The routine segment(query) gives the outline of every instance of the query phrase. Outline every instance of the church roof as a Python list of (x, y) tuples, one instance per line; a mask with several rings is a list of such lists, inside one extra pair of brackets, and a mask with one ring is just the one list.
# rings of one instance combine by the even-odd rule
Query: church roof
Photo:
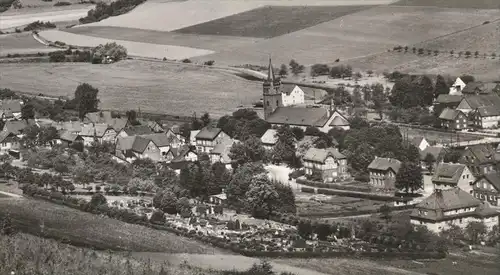
[(270, 115), (266, 121), (272, 124), (287, 124), (293, 126), (314, 126), (321, 127), (325, 125), (329, 118), (328, 111), (324, 108), (315, 108), (293, 107), (278, 107), (275, 112)]
[(269, 84), (277, 85), (281, 83), (281, 82), (279, 78), (276, 78), (272, 64), (271, 58), (269, 58), (269, 61), (267, 78), (264, 82), (264, 85), (271, 85)]

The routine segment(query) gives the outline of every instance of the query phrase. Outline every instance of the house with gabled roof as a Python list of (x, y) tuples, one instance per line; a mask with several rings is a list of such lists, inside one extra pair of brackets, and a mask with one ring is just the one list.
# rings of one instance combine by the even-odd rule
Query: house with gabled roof
[(197, 150), (201, 153), (209, 153), (216, 145), (220, 143), (224, 140), (230, 138), (222, 129), (214, 127), (207, 126), (200, 130), (200, 131), (195, 137)]
[(460, 77), (459, 77), (455, 80), (454, 84), (451, 85), (449, 89), (449, 95), (462, 95), (462, 91), (467, 85), (462, 81)]
[(4, 100), (0, 101), (0, 115), (1, 119), (5, 120), (16, 119), (20, 119), (22, 114), (21, 110), (23, 105), (21, 100)]
[(86, 114), (83, 120), (84, 125), (107, 124), (109, 127), (114, 129), (118, 133), (126, 127), (130, 125), (128, 118), (124, 117), (114, 117), (111, 111), (99, 111), (97, 112), (91, 112)]
[(469, 121), (467, 115), (461, 111), (457, 109), (454, 109), (446, 108), (444, 109), (443, 109), (439, 117), (439, 118), (441, 122), (441, 126), (446, 129), (460, 130), (467, 129), (469, 124)]
[(20, 139), (18, 136), (11, 132), (7, 131), (1, 131), (0, 134), (0, 154), (5, 154), (9, 153), (10, 150), (19, 150), (20, 148)]
[(152, 132), (157, 133), (163, 133), (166, 131), (163, 127), (163, 126), (158, 123), (159, 122), (152, 120), (140, 119), (138, 120), (141, 125), (144, 125), (150, 128)]
[(472, 194), (472, 185), (475, 180), (474, 176), (467, 167), (467, 166), (462, 164), (446, 163), (438, 163), (436, 168), (432, 177), (432, 182), (435, 189), (448, 189), (452, 188), (457, 187), (463, 190), (468, 193)]
[(496, 106), (483, 106), (478, 108), (473, 112), (471, 116), (473, 121), (473, 125), (478, 128), (484, 129), (491, 128), (498, 128), (500, 125), (500, 105)]
[(303, 162), (305, 170), (305, 175), (313, 175), (314, 170), (320, 171), (324, 182), (331, 182), (337, 179), (344, 179), (350, 177), (350, 176), (347, 170), (347, 160), (346, 156), (340, 153), (337, 148), (317, 149), (319, 148), (309, 148), (303, 157)]
[(470, 114), (469, 113), (474, 111), (481, 107), (496, 106), (500, 106), (500, 97), (496, 94), (478, 94), (480, 95), (472, 94), (474, 95), (465, 96), (459, 104), (456, 109), (461, 111), (466, 114)]
[(268, 150), (272, 150), (276, 144), (278, 140), (277, 135), (277, 131), (278, 130), (270, 128), (272, 129), (269, 129), (264, 133), (260, 139), (264, 148)]
[(462, 94), (467, 95), (471, 95), (488, 94), (491, 92), (485, 84), (486, 83), (480, 82), (469, 82), (462, 90)]
[(490, 204), (495, 206), (499, 206), (500, 194), (500, 173), (489, 173), (491, 174), (486, 174), (479, 177), (473, 184), (473, 196), (478, 199), (482, 201)]
[(141, 135), (141, 137), (148, 139), (153, 141), (160, 150), (162, 157), (162, 161), (166, 161), (174, 159), (173, 158), (175, 153), (173, 152), (176, 150), (170, 150), (173, 148), (177, 148), (180, 146), (180, 142), (175, 135), (167, 135), (164, 133), (154, 133), (156, 134)]
[(383, 189), (389, 189), (387, 190), (395, 189), (396, 176), (401, 166), (401, 162), (397, 159), (387, 158), (375, 157), (373, 161), (369, 164), (368, 168), (370, 180), (370, 183), (373, 187)]
[(478, 144), (472, 145), (466, 147), (463, 152), (459, 160), (459, 163), (464, 164), (468, 167), (471, 172), (477, 177), (481, 175), (491, 173), (496, 171), (497, 166), (500, 161), (495, 157), (496, 153), (495, 149), (492, 145), (488, 144)]
[(121, 159), (130, 163), (137, 159), (141, 159), (148, 158), (154, 161), (161, 161), (161, 154), (160, 150), (152, 140), (139, 136), (129, 136), (127, 137), (118, 137), (116, 144), (115, 156)]
[(447, 189), (437, 189), (428, 197), (416, 205), (410, 216), (412, 224), (425, 226), (431, 231), (438, 233), (444, 230), (449, 229), (451, 225), (455, 225), (464, 228), (471, 222), (477, 221), (484, 222), (489, 231), (494, 225), (498, 225), (500, 213), (474, 197), (470, 194), (457, 187)]
[(78, 135), (82, 137), (85, 146), (90, 146), (94, 142), (100, 142), (98, 143), (106, 142), (115, 143), (117, 135), (116, 131), (112, 128), (105, 124), (96, 124), (92, 125), (88, 124), (83, 126), (81, 131)]
[(426, 137), (412, 137), (414, 138), (410, 139), (410, 143), (412, 144), (419, 149), (420, 152), (424, 151), (427, 147), (431, 146), (430, 145), (425, 138)]
[(62, 144), (65, 146), (69, 146), (74, 143), (76, 142), (80, 142), (83, 144), (84, 144), (84, 140), (82, 136), (78, 135), (78, 134), (67, 131), (65, 131), (61, 133), (59, 137), (59, 141), (56, 141), (57, 143)]
[(123, 137), (132, 136), (136, 136), (153, 134), (153, 132), (148, 126), (144, 125), (131, 125), (124, 128), (119, 132), (118, 136)]
[(229, 156), (231, 148), (235, 142), (233, 139), (225, 139), (220, 143), (216, 144), (214, 148), (210, 151), (209, 156), (212, 164), (213, 163), (221, 163), (225, 165), (227, 169), (232, 169), (232, 165), (233, 161), (232, 160)]
[(284, 107), (289, 106), (297, 105), (305, 103), (305, 99), (304, 92), (298, 85), (292, 84), (285, 84), (283, 85), (282, 86), (282, 103)]
[(422, 169), (428, 169), (427, 164), (425, 161), (428, 154), (432, 155), (435, 161), (434, 165), (432, 170), (434, 171), (436, 166), (442, 161), (447, 151), (444, 147), (440, 146), (428, 146), (427, 148), (422, 151), (420, 151), (420, 158)]

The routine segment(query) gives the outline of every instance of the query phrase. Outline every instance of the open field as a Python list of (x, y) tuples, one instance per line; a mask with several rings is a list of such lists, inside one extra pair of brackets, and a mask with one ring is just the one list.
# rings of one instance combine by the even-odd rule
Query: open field
[(460, 51), (470, 51), (473, 53), (477, 50), (482, 56), (485, 52), (489, 58), (491, 53), (495, 53), (500, 57), (500, 21), (496, 21), (452, 34), (413, 45), (418, 48), (437, 50), (449, 53), (452, 49), (456, 55)]
[(347, 211), (353, 211), (357, 210), (359, 211), (377, 209), (384, 204), (384, 202), (365, 199), (354, 198), (335, 196), (327, 196), (330, 198), (320, 202), (309, 199), (312, 197), (297, 198), (296, 204), (297, 206), (297, 214), (300, 216), (308, 216), (308, 214), (321, 213), (333, 213)]
[[(55, 9), (50, 9), (45, 11), (41, 11), (37, 8), (30, 10), (23, 10), (25, 9), (18, 10), (8, 11), (4, 13), (0, 17), (0, 29), (10, 29), (16, 27), (23, 26), (35, 21), (49, 21), (53, 23), (64, 21), (74, 21), (86, 15), (88, 10), (92, 9), (94, 5), (80, 5), (75, 7), (69, 6), (64, 6), (67, 8), (56, 9), (58, 7), (54, 7)], [(40, 1), (40, 3), (46, 3), (41, 1)]]
[(340, 258), (333, 259), (277, 259), (275, 262), (313, 270), (333, 275), (342, 275), (346, 274), (353, 275), (377, 275), (381, 274), (388, 275), (422, 275), (425, 273), (419, 273), (406, 270), (377, 263), (377, 262), (369, 260), (364, 260)]
[[(483, 275), (497, 275), (500, 268), (500, 263), (498, 260), (500, 256), (500, 251), (495, 255), (478, 252), (472, 251), (474, 252), (464, 252), (452, 253), (446, 258), (441, 260), (416, 262), (401, 260), (377, 261), (377, 263), (385, 265), (404, 269), (425, 274), (435, 274), (458, 275), (480, 274)], [(453, 264), (454, 261), (457, 264)]]
[(181, 29), (174, 31), (179, 33), (209, 35), (219, 35), (248, 37), (269, 38), (278, 36), (290, 33), (316, 25), (352, 13), (368, 8), (365, 6), (267, 6), (264, 7), (226, 17), (219, 19)]
[(396, 2), (395, 1), (394, 5), (409, 6), (431, 6), (442, 7), (463, 8), (489, 9), (500, 9), (500, 2), (496, 0), (400, 0)]
[(115, 42), (125, 47), (129, 55), (160, 59), (164, 58), (171, 59), (182, 59), (205, 55), (209, 54), (214, 52), (208, 50), (184, 47), (179, 46), (163, 45), (149, 43), (135, 42), (120, 40), (115, 40), (103, 38), (92, 37), (65, 32), (57, 30), (49, 30), (40, 32), (40, 36), (49, 41), (62, 41), (70, 45), (74, 45), (86, 47), (93, 47), (111, 42)]
[(168, 275), (192, 275), (196, 274), (217, 275), (222, 273), (220, 271), (210, 270), (200, 270), (190, 264), (185, 265), (166, 263), (168, 262), (151, 262), (147, 260), (137, 260), (129, 255), (121, 255), (120, 253), (106, 252), (101, 252), (86, 248), (78, 248), (70, 245), (62, 244), (53, 240), (49, 240), (26, 234), (19, 233), (12, 235), (0, 235), (0, 258), (0, 274), (39, 274), (62, 275), (116, 274), (141, 275), (145, 274), (152, 275), (162, 275), (166, 273), (160, 273), (160, 269), (168, 270)]
[(457, 142), (457, 137), (461, 141), (465, 141), (482, 139), (484, 137), (476, 135), (464, 133), (453, 133), (437, 131), (430, 129), (422, 129), (406, 127), (401, 125), (399, 126), (402, 136), (407, 134), (410, 139), (414, 137), (424, 137), (427, 141), (431, 142), (444, 143), (449, 143), (450, 141)]
[(107, 65), (100, 65), (73, 63), (58, 64), (54, 63), (38, 64), (0, 64), (0, 87), (36, 94), (42, 93), (47, 95), (72, 97), (77, 86), (81, 83), (86, 82), (99, 89), (100, 108), (104, 109), (129, 110), (140, 110), (144, 112), (184, 115), (201, 114), (207, 111), (214, 117), (221, 116), (234, 111), (240, 105), (246, 105), (256, 101), (261, 97), (262, 88), (260, 83), (245, 80), (230, 73), (214, 69), (197, 67), (187, 64), (180, 64), (127, 60)]
[(130, 28), (98, 26), (82, 26), (75, 28), (63, 29), (62, 31), (80, 35), (128, 41), (148, 43), (163, 45), (173, 45), (196, 48), (201, 46), (205, 49), (215, 51), (226, 48), (227, 49), (231, 49), (255, 43), (260, 40), (259, 38), (227, 36), (199, 35), (183, 34), (168, 32)]
[(6, 198), (10, 198), (11, 197), (2, 193), (0, 193), (0, 199)]
[(240, 13), (261, 7), (270, 5), (279, 6), (302, 6), (306, 5), (327, 6), (358, 5), (374, 5), (391, 3), (394, 0), (316, 0), (312, 1), (298, 0), (256, 0), (252, 1), (236, 0), (231, 1), (223, 0), (204, 0), (176, 1), (155, 0), (148, 1), (126, 14), (119, 16), (109, 18), (99, 22), (87, 24), (93, 26), (112, 26), (134, 28), (164, 31), (171, 31), (210, 21)]
[(8, 54), (18, 53), (21, 54), (29, 53), (46, 52), (50, 52), (56, 49), (45, 46), (37, 41), (32, 37), (31, 33), (17, 33), (15, 34), (0, 35), (0, 43), (1, 47), (0, 56), (4, 56)]
[(244, 64), (265, 64), (269, 54), (272, 54), (273, 60), (276, 64), (287, 63), (293, 58), (302, 64), (308, 64), (332, 62), (338, 58), (342, 61), (347, 59), (365, 57), (384, 52), (398, 45), (409, 45), (439, 37), (475, 26), (500, 18), (500, 10), (476, 10), (472, 13), (470, 10), (429, 7), (414, 7), (380, 6), (344, 16), (318, 25), (295, 32), (234, 49), (222, 49), (217, 53), (202, 57), (214, 60), (219, 63), (235, 65)]
[(39, 200), (27, 199), (20, 200), (9, 199), (0, 201), (0, 217), (8, 213), (16, 227), (24, 232), (36, 235), (40, 234), (46, 237), (69, 241), (74, 244), (93, 247), (100, 249), (123, 250), (143, 251), (177, 253), (222, 253), (218, 249), (167, 232), (150, 229), (143, 226), (133, 225), (116, 220), (102, 217), (70, 208)]

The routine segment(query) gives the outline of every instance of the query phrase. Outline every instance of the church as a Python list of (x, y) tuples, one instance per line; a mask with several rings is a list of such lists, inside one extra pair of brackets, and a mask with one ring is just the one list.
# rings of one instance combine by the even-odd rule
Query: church
[(267, 77), (263, 84), (263, 97), (264, 119), (273, 126), (288, 125), (292, 127), (298, 127), (305, 130), (308, 126), (316, 127), (321, 131), (326, 133), (333, 128), (338, 128), (346, 130), (350, 128), (348, 120), (337, 110), (331, 105), (327, 108), (316, 105), (303, 107), (295, 106), (287, 106), (286, 102), (283, 102), (283, 86), (280, 79), (275, 76), (274, 70), (270, 58)]

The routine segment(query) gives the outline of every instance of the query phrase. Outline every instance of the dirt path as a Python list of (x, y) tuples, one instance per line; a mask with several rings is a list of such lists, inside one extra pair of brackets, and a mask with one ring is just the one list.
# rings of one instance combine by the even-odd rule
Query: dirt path
[(0, 190), (0, 194), (11, 197), (19, 199), (25, 198), (22, 196), (17, 194), (1, 191)]
[[(166, 261), (173, 264), (181, 264), (185, 262), (197, 267), (205, 269), (228, 270), (237, 270), (242, 271), (248, 269), (255, 263), (259, 263), (261, 261), (256, 258), (247, 257), (239, 255), (216, 255), (194, 254), (176, 254), (154, 253), (132, 253), (132, 256), (144, 259), (149, 259), (153, 261), (165, 262)], [(287, 272), (291, 272), (297, 275), (326, 275), (328, 274), (315, 271), (309, 269), (301, 268), (275, 262), (271, 262), (276, 273)]]

